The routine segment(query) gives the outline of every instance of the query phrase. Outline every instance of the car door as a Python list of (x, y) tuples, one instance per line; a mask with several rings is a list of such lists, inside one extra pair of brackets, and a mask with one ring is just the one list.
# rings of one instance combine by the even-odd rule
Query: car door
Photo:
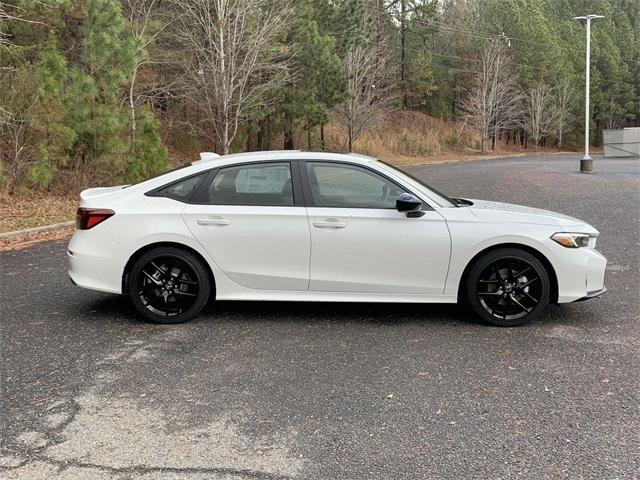
[(308, 290), (309, 275), (310, 232), (296, 168), (291, 162), (256, 162), (225, 167), (214, 171), (198, 191), (196, 204), (189, 204), (183, 212), (183, 217), (196, 239), (203, 245), (220, 269), (235, 282), (248, 288), (271, 290)]
[(375, 170), (359, 165), (340, 162), (307, 161), (300, 165), (311, 230), (310, 290), (372, 293), (443, 294), (450, 256), (450, 238), (446, 223), (440, 214), (425, 204), (423, 216), (412, 218), (396, 210), (395, 202), (399, 195), (409, 190)]

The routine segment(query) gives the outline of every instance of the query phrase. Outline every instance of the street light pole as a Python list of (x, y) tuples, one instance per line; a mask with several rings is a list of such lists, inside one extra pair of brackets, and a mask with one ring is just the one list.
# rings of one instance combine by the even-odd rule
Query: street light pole
[(580, 171), (584, 173), (593, 173), (593, 161), (589, 154), (589, 130), (590, 108), (590, 34), (590, 28), (591, 20), (594, 19), (604, 18), (604, 15), (592, 15), (574, 17), (574, 20), (584, 20), (586, 23), (586, 50), (585, 73), (585, 153), (580, 163)]

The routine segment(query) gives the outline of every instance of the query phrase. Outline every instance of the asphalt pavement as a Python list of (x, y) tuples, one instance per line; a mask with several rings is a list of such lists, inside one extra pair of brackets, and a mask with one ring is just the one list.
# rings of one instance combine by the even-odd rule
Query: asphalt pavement
[(511, 202), (559, 211), (588, 221), (600, 230), (599, 248), (609, 259), (606, 296), (587, 302), (551, 307), (540, 321), (522, 328), (506, 329), (477, 324), (463, 308), (449, 305), (410, 305), (219, 302), (190, 323), (168, 327), (140, 322), (126, 298), (79, 289), (70, 284), (66, 274), (65, 241), (42, 243), (21, 251), (0, 253), (1, 411), (0, 479), (209, 479), (640, 479), (640, 159), (595, 159), (595, 175), (578, 174), (579, 155), (475, 161), (411, 167), (410, 171), (449, 195)]

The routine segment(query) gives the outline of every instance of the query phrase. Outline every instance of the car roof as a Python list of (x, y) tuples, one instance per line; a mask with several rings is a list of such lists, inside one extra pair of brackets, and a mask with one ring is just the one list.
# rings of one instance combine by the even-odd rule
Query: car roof
[(217, 156), (206, 156), (202, 159), (193, 162), (192, 165), (210, 165), (235, 163), (235, 161), (256, 161), (279, 160), (336, 160), (349, 161), (358, 160), (366, 162), (376, 161), (374, 157), (352, 153), (347, 154), (328, 152), (318, 152), (294, 150), (271, 150), (267, 151), (246, 152)]
[(305, 152), (297, 150), (274, 150), (268, 151), (248, 152), (217, 156), (205, 151), (201, 159), (193, 162), (189, 165), (152, 178), (132, 186), (126, 192), (143, 191), (158, 187), (211, 169), (243, 163), (250, 163), (264, 161), (324, 160), (329, 161), (338, 161), (363, 164), (377, 162), (376, 158), (358, 154), (348, 154), (325, 152)]

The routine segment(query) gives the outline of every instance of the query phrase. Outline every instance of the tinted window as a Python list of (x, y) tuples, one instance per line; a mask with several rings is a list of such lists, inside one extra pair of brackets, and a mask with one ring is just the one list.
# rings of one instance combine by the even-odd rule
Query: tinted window
[(193, 176), (181, 181), (176, 182), (156, 192), (153, 196), (162, 196), (181, 201), (187, 201), (200, 183), (205, 174), (198, 174), (200, 175)]
[(350, 165), (326, 163), (308, 163), (307, 165), (313, 198), (315, 206), (323, 207), (394, 209), (396, 200), (404, 190), (392, 182), (377, 174), (366, 169)]
[(228, 205), (294, 206), (294, 201), (290, 167), (289, 163), (264, 163), (260, 164), (245, 165), (220, 169), (209, 187), (209, 200), (211, 204)]

